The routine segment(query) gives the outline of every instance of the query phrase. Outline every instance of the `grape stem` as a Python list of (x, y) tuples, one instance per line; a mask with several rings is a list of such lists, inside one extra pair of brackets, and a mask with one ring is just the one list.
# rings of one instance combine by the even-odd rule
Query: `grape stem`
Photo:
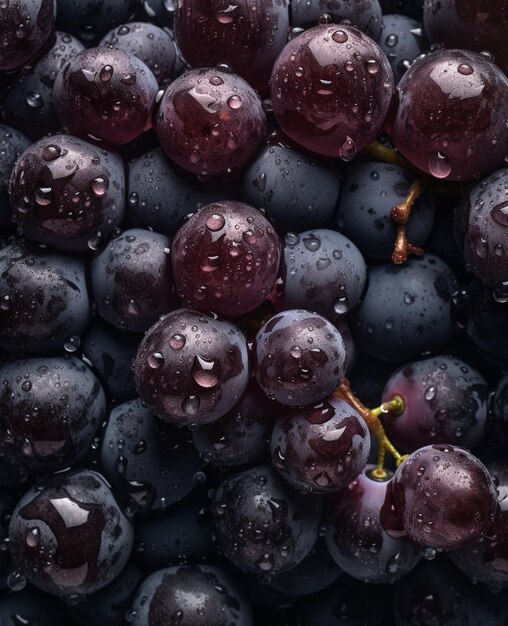
[(423, 191), (423, 183), (418, 179), (411, 185), (408, 193), (404, 201), (391, 209), (391, 217), (397, 225), (397, 232), (396, 239), (392, 256), (392, 262), (395, 264), (401, 264), (405, 262), (409, 254), (423, 255), (424, 251), (410, 243), (407, 238), (406, 227), (412, 212), (413, 205)]
[(397, 395), (387, 402), (375, 409), (369, 409), (356, 397), (352, 391), (348, 379), (344, 380), (335, 391), (334, 395), (345, 401), (357, 411), (364, 419), (371, 433), (375, 438), (378, 444), (378, 455), (376, 468), (371, 472), (371, 476), (380, 480), (384, 480), (389, 476), (384, 467), (385, 458), (388, 451), (395, 460), (397, 467), (404, 461), (407, 455), (402, 455), (398, 452), (389, 439), (379, 418), (380, 415), (389, 412), (396, 415), (400, 415), (404, 409), (404, 402), (402, 397)]

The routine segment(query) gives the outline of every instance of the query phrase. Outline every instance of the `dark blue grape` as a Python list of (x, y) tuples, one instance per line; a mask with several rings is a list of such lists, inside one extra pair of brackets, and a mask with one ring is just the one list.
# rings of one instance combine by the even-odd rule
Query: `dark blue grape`
[(53, 626), (56, 624), (65, 624), (67, 618), (64, 607), (54, 599), (30, 587), (8, 595), (5, 594), (0, 597), (0, 624), (3, 626)]
[(0, 123), (0, 226), (8, 226), (11, 222), (11, 211), (8, 190), (10, 176), (14, 165), (19, 156), (29, 147), (31, 142), (22, 132)]
[(422, 23), (404, 15), (396, 14), (386, 15), (383, 16), (383, 29), (381, 37), (379, 39), (379, 44), (389, 61), (394, 74), (395, 84), (397, 85), (401, 78), (409, 68), (411, 64), (416, 58), (427, 50), (429, 46), (424, 33)]
[(162, 509), (184, 498), (195, 486), (194, 477), (200, 468), (198, 455), (186, 437), (186, 433), (157, 419), (140, 399), (136, 399), (115, 407), (108, 418), (108, 422), (102, 436), (101, 453), (101, 465), (107, 478), (133, 511), (145, 512), (151, 509)]
[(21, 465), (30, 471), (41, 474), (68, 467), (84, 458), (90, 450), (91, 444), (105, 417), (106, 411), (106, 399), (101, 385), (90, 369), (79, 358), (70, 357), (36, 358), (5, 361), (0, 368), (0, 377), (3, 382), (0, 392), (0, 431), (2, 456), (10, 463)]
[(123, 162), (117, 154), (104, 150), (70, 135), (61, 135), (43, 139), (31, 145), (20, 157), (13, 168), (10, 184), (11, 205), (13, 218), (21, 228), (27, 238), (66, 250), (77, 251), (98, 248), (100, 244), (119, 224), (123, 217), (125, 202), (125, 179)]
[(274, 300), (274, 306), (279, 310), (302, 308), (314, 311), (329, 319), (348, 313), (358, 302), (366, 285), (367, 268), (361, 253), (355, 245), (343, 235), (331, 230), (319, 229), (299, 233), (288, 233), (285, 239), (283, 264), (281, 272), (282, 290), (278, 298)]
[(452, 330), (451, 307), (451, 297), (457, 288), (455, 276), (445, 263), (432, 255), (426, 255), (420, 259), (411, 259), (405, 265), (395, 266), (391, 264), (372, 266), (369, 271), (369, 285), (362, 303), (355, 313), (353, 322), (351, 327), (355, 341), (362, 350), (377, 358), (397, 362), (408, 360), (426, 352), (442, 350), (451, 337)]
[[(508, 318), (506, 314), (506, 302), (498, 302), (493, 296), (490, 289), (482, 289), (481, 285), (474, 283), (472, 290), (473, 297), (471, 314), (467, 324), (467, 335), (477, 349), (485, 356), (497, 363), (508, 364)], [(504, 297), (497, 298), (504, 301)]]
[(226, 479), (218, 488), (212, 508), (219, 545), (224, 554), (235, 566), (249, 573), (273, 575), (289, 570), (304, 559), (311, 551), (317, 539), (322, 510), (322, 500), (317, 496), (304, 496), (294, 491), (283, 482), (273, 469), (267, 466), (258, 466)]
[[(392, 208), (404, 201), (415, 178), (400, 166), (371, 162), (350, 166), (343, 174), (342, 189), (335, 217), (339, 230), (355, 244), (365, 256), (372, 259), (389, 260), (393, 251), (396, 235), (396, 225), (390, 214)], [(406, 230), (408, 240), (414, 245), (421, 247), (431, 232), (434, 220), (434, 203), (430, 193), (426, 192), (415, 203)]]
[(423, 4), (422, 0), (380, 0), (380, 4), (384, 15), (393, 14), (398, 14), (405, 15), (414, 19), (421, 21), (423, 17)]
[(288, 148), (276, 145), (268, 145), (256, 158), (244, 173), (242, 189), (245, 201), (263, 210), (281, 236), (290, 231), (301, 231), (311, 228), (324, 228), (332, 217), (337, 204), (340, 188), (340, 177), (338, 171), (329, 163), (319, 161), (315, 158)]
[(30, 489), (19, 502), (12, 516), (9, 527), (10, 549), (15, 564), (21, 574), (37, 587), (49, 593), (64, 596), (85, 595), (99, 590), (117, 577), (127, 562), (133, 543), (133, 528), (118, 506), (107, 484), (101, 475), (88, 470), (64, 475), (56, 475)]
[(142, 0), (142, 16), (148, 18), (153, 22), (162, 27), (172, 26), (177, 4), (177, 0)]
[(60, 350), (69, 342), (68, 349), (73, 352), (79, 344), (79, 337), (87, 327), (90, 318), (89, 301), (85, 278), (85, 269), (82, 261), (56, 253), (48, 248), (37, 247), (24, 240), (19, 241), (0, 250), (0, 348), (8, 352), (40, 352), (50, 350)]

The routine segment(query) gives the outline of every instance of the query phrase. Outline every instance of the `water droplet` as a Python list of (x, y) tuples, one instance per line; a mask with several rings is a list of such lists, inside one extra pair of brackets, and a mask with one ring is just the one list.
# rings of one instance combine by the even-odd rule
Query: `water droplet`
[(402, 553), (398, 552), (391, 557), (387, 563), (386, 568), (386, 573), (393, 575), (397, 574), (399, 572), (401, 565), (401, 554)]
[(35, 201), (38, 205), (42, 206), (46, 206), (52, 203), (52, 187), (38, 187), (35, 192)]
[(274, 560), (272, 555), (268, 554), (264, 554), (261, 558), (256, 561), (256, 564), (259, 569), (264, 572), (267, 572), (272, 570), (274, 566)]
[(393, 327), (393, 318), (388, 318), (385, 323), (385, 329), (387, 330), (391, 330)]
[(232, 109), (235, 110), (239, 109), (242, 105), (242, 101), (239, 95), (232, 95), (227, 101), (228, 106)]
[(285, 243), (290, 246), (294, 246), (299, 244), (300, 242), (300, 236), (297, 234), (292, 232), (288, 232), (285, 236)]
[(342, 297), (335, 301), (333, 305), (334, 312), (338, 315), (343, 315), (347, 313), (349, 308), (348, 305), (346, 297)]
[(405, 304), (410, 305), (414, 303), (416, 298), (416, 297), (412, 295), (407, 292), (405, 292), (404, 296), (404, 300)]
[(190, 395), (183, 400), (182, 405), (182, 410), (188, 415), (192, 416), (197, 414), (199, 410), (200, 406), (200, 398), (196, 395)]
[(374, 59), (368, 59), (366, 63), (366, 67), (369, 74), (376, 75), (379, 71), (379, 63)]
[(81, 344), (79, 336), (76, 335), (71, 337), (65, 342), (64, 347), (65, 350), (70, 353), (76, 352), (79, 348)]
[(321, 246), (321, 242), (319, 238), (318, 239), (315, 235), (311, 235), (307, 237), (302, 238), (305, 246), (309, 251), (313, 252), (317, 251), (320, 247)]
[(206, 226), (211, 232), (216, 232), (224, 228), (225, 224), (225, 220), (223, 216), (219, 214), (211, 214), (206, 221)]
[(38, 527), (32, 527), (26, 532), (25, 539), (26, 544), (31, 548), (37, 548), (40, 543), (40, 532)]
[(465, 75), (470, 75), (474, 73), (474, 71), (473, 67), (467, 64), (460, 64), (457, 69), (460, 74)]
[(61, 155), (61, 148), (57, 145), (51, 144), (44, 147), (42, 154), (44, 161), (53, 161)]
[(355, 143), (351, 137), (347, 136), (344, 141), (340, 149), (340, 157), (345, 161), (351, 161), (357, 153), (357, 149)]
[(450, 174), (452, 169), (450, 160), (447, 156), (440, 152), (437, 152), (429, 158), (428, 164), (429, 172), (435, 177), (441, 179), (446, 178)]
[(44, 105), (44, 101), (41, 94), (32, 91), (28, 91), (25, 96), (25, 100), (29, 107), (36, 109), (42, 108)]
[(110, 65), (105, 65), (101, 70), (99, 76), (100, 80), (104, 83), (106, 83), (110, 81), (113, 75), (113, 67)]
[(216, 270), (220, 267), (220, 257), (217, 255), (207, 255), (202, 261), (200, 267), (203, 272), (210, 273)]
[(430, 401), (435, 398), (437, 391), (437, 390), (435, 386), (431, 386), (426, 389), (424, 396), (427, 401)]
[(491, 210), (491, 216), (496, 223), (504, 227), (508, 227), (508, 201), (497, 205)]
[(223, 84), (224, 84), (224, 82), (222, 78), (218, 76), (214, 76), (209, 79), (209, 81), (210, 83), (215, 86), (219, 86)]
[(433, 548), (427, 546), (423, 548), (422, 553), (423, 558), (427, 560), (434, 560), (437, 555), (437, 550)]
[(199, 386), (203, 388), (209, 389), (217, 386), (220, 380), (221, 370), (219, 361), (215, 359), (207, 359), (198, 355), (197, 355), (194, 360), (193, 366), (191, 372), (192, 377)]
[(251, 229), (249, 229), (243, 233), (243, 237), (244, 241), (250, 245), (252, 245), (256, 244), (257, 240), (257, 238), (254, 233)]
[(293, 346), (290, 351), (291, 356), (296, 359), (298, 359), (302, 357), (302, 352), (301, 348), (297, 346)]
[(94, 194), (99, 197), (104, 196), (107, 192), (109, 188), (109, 179), (103, 175), (92, 180), (90, 184), (91, 189)]
[(24, 589), (27, 583), (26, 577), (22, 575), (20, 571), (13, 571), (7, 578), (7, 585), (11, 591), (18, 592)]
[(493, 290), (493, 297), (499, 304), (504, 304), (508, 302), (508, 281), (498, 283)]
[(316, 267), (318, 271), (321, 271), (327, 269), (331, 264), (331, 259), (327, 258), (320, 258), (316, 263)]
[(98, 232), (95, 236), (90, 238), (88, 242), (88, 246), (91, 250), (96, 251), (98, 250), (102, 242), (102, 234), (99, 230)]
[(332, 38), (334, 42), (340, 43), (344, 43), (348, 41), (348, 37), (347, 33), (343, 30), (337, 30), (332, 34)]
[(488, 243), (483, 237), (480, 237), (476, 242), (475, 249), (476, 253), (479, 257), (483, 259), (487, 258), (489, 252), (489, 248)]
[(21, 387), (23, 391), (27, 392), (31, 390), (32, 386), (31, 382), (27, 380), (26, 380), (22, 383)]
[(161, 368), (164, 364), (164, 359), (163, 355), (159, 352), (156, 352), (148, 356), (148, 365), (153, 369), (157, 369)]
[(320, 472), (313, 479), (314, 483), (320, 487), (325, 488), (331, 484), (331, 479), (328, 473), (326, 472)]
[(389, 34), (385, 39), (385, 43), (387, 47), (393, 47), (397, 45), (398, 41), (398, 36), (395, 34)]

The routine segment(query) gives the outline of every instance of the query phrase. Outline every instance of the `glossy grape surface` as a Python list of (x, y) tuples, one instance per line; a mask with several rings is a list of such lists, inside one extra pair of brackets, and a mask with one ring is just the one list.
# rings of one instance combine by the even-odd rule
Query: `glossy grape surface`
[(349, 26), (341, 25), (321, 25), (309, 30), (292, 40), (284, 49), (274, 65), (271, 82), (271, 95), (274, 112), (281, 127), (296, 143), (318, 154), (350, 160), (371, 141), (381, 130), (387, 115), (393, 93), (393, 74), (385, 56), (375, 42), (359, 31)]

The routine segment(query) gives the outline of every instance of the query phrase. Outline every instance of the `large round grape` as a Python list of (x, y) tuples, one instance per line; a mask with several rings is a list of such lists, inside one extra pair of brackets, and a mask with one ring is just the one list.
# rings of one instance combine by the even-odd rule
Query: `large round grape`
[(240, 330), (228, 322), (220, 320), (210, 314), (202, 313), (188, 309), (180, 309), (166, 315), (147, 332), (140, 344), (134, 364), (136, 386), (141, 397), (157, 416), (169, 422), (184, 425), (212, 422), (226, 414), (240, 398), (248, 383), (249, 369), (246, 340)]
[(506, 132), (506, 120), (508, 116), (508, 79), (498, 67), (485, 56), (466, 50), (442, 50), (427, 55), (413, 63), (398, 85), (398, 106), (390, 127), (390, 135), (396, 147), (413, 165), (439, 179), (458, 180), (467, 180), (484, 175), (503, 164), (508, 150), (508, 136)]
[(56, 79), (53, 92), (54, 104), (61, 123), (73, 134), (86, 136), (120, 145), (135, 139), (151, 126), (151, 114), (158, 88), (157, 81), (150, 69), (133, 54), (107, 47), (86, 49), (72, 58), (59, 73)]
[(220, 68), (191, 69), (175, 80), (166, 90), (160, 104), (156, 119), (156, 131), (160, 142), (168, 156), (182, 168), (205, 177), (212, 175), (222, 176), (241, 171), (260, 146), (265, 136), (266, 118), (260, 98), (251, 86), (238, 76)]
[(13, 217), (28, 238), (66, 250), (76, 251), (94, 248), (118, 226), (122, 220), (125, 206), (125, 178), (123, 162), (117, 154), (99, 148), (85, 141), (69, 135), (60, 135), (43, 139), (31, 145), (18, 159), (11, 174), (10, 187), (11, 206)]
[(7, 0), (0, 8), (0, 31), (1, 35), (0, 58), (0, 73), (13, 71), (17, 70), (30, 61), (38, 54), (52, 35), (56, 11), (56, 0), (18, 0), (14, 3)]
[(366, 35), (350, 26), (342, 24), (318, 26), (305, 32), (288, 43), (279, 56), (273, 68), (271, 83), (271, 96), (275, 115), (284, 132), (297, 143), (316, 153), (350, 160), (380, 133), (388, 112), (394, 90), (393, 73), (386, 57), (377, 44)]
[(497, 496), (494, 482), (485, 466), (466, 449), (441, 444), (426, 446), (411, 454), (398, 469), (388, 486), (384, 503), (381, 510), (381, 522), (384, 529), (395, 538), (406, 536), (420, 544), (441, 550), (459, 549), (475, 543), (492, 525), (497, 505)]
[(279, 238), (261, 212), (247, 204), (229, 200), (210, 204), (197, 211), (179, 230), (174, 238), (171, 252), (173, 265), (173, 272), (177, 294), (194, 307), (230, 316), (237, 316), (254, 310), (266, 300), (273, 288), (279, 267), (281, 246)]
[(101, 475), (95, 472), (84, 470), (74, 473), (54, 476), (29, 489), (18, 504), (12, 515), (9, 527), (10, 549), (16, 567), (33, 585), (51, 594), (62, 596), (87, 595), (100, 589), (116, 578), (126, 564), (133, 546), (133, 527), (119, 507), (108, 485)]
[(233, 4), (225, 3), (221, 0), (180, 0), (177, 6), (174, 23), (174, 33), (180, 51), (186, 63), (191, 67), (207, 66), (227, 62), (237, 74), (241, 76), (258, 90), (266, 90), (274, 61), (286, 42), (289, 25), (289, 0), (238, 0)]

